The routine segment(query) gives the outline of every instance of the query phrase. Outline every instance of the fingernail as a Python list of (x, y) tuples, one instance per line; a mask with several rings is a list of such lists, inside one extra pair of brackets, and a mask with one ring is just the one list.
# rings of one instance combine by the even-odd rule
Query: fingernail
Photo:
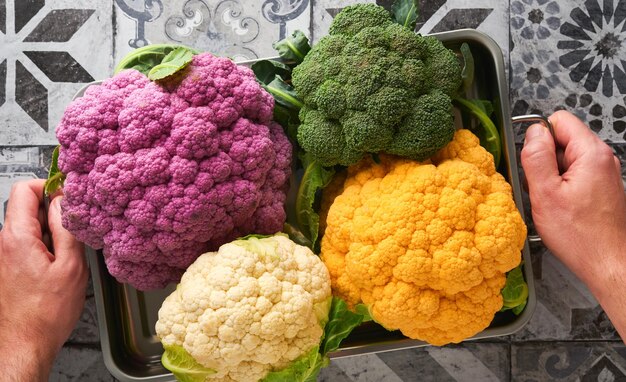
[(58, 209), (60, 212), (61, 208), (61, 204), (62, 196), (56, 196), (52, 201), (52, 205), (54, 205), (54, 208)]
[(525, 136), (525, 140), (524, 144), (525, 144), (532, 140), (540, 137), (546, 134), (547, 130), (543, 125), (539, 124), (532, 124), (527, 130)]

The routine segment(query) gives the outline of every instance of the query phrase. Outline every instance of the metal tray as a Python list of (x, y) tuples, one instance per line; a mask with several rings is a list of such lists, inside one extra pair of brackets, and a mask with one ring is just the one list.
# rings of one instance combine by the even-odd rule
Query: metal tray
[[(164, 298), (174, 289), (173, 285), (162, 290), (141, 293), (128, 285), (120, 284), (108, 274), (102, 255), (89, 249), (87, 254), (93, 280), (102, 350), (105, 363), (112, 375), (121, 381), (166, 381), (173, 380), (172, 376), (160, 363), (162, 348), (154, 329), (159, 307)], [(509, 104), (509, 95), (502, 52), (496, 43), (486, 35), (474, 30), (457, 30), (433, 35), (450, 48), (457, 48), (463, 43), (469, 43), (474, 56), (476, 72), (475, 79), (476, 86), (468, 96), (493, 100), (503, 145), (503, 160), (499, 169), (512, 186), (515, 201), (523, 217), (522, 197)], [(399, 332), (389, 332), (374, 323), (365, 323), (354, 330), (337, 351), (330, 355), (334, 358), (424, 346), (424, 342), (406, 338)], [(475, 339), (508, 335), (522, 328), (530, 319), (535, 308), (536, 300), (528, 241), (522, 251), (524, 272), (529, 288), (528, 305), (519, 317), (509, 312), (497, 313), (489, 327), (472, 338)], [(75, 96), (82, 96), (82, 91)]]

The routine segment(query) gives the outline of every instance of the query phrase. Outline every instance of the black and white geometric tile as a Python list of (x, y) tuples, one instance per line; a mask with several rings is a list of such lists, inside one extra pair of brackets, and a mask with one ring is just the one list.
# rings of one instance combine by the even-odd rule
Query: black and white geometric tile
[(115, 0), (116, 40), (115, 60), (117, 61), (132, 49), (151, 43), (174, 42), (193, 46), (198, 49), (228, 56), (236, 60), (247, 60), (274, 55), (271, 43), (279, 40), (297, 29), (308, 30), (310, 15), (310, 0), (274, 0), (254, 1), (232, 0), (211, 1), (206, 0), (167, 1), (157, 0)]
[[(110, 76), (117, 61), (132, 49), (151, 43), (177, 42), (242, 60), (275, 55), (270, 44), (299, 28), (316, 41), (326, 34), (333, 17), (344, 7), (359, 0), (155, 0), (0, 0), (0, 225), (11, 184), (18, 179), (45, 177), (52, 147), (56, 142), (53, 132), (68, 101), (85, 82)], [(501, 46), (508, 72), (513, 115), (535, 112), (547, 114), (559, 109), (572, 110), (613, 147), (618, 157), (626, 164), (626, 0), (421, 0), (417, 31), (424, 34), (472, 27), (492, 37)], [(440, 348), (428, 347), (336, 359), (321, 373), (320, 381), (386, 381), (626, 381), (626, 349), (601, 308), (583, 284), (540, 244), (533, 244), (531, 250), (538, 304), (534, 316), (526, 326), (513, 335)], [(113, 381), (102, 360), (93, 293), (90, 289), (82, 318), (57, 359), (50, 381)], [(389, 7), (394, 0), (362, 0)], [(522, 143), (523, 129), (516, 127), (518, 143)], [(626, 184), (626, 165), (622, 177)]]
[(626, 381), (626, 348), (623, 343), (609, 342), (590, 343), (580, 342), (571, 342), (569, 343), (555, 343), (548, 347), (542, 344), (533, 343), (517, 344), (512, 346), (512, 369), (519, 371), (515, 374), (516, 380), (526, 381)]
[(608, 142), (626, 142), (626, 1), (610, 1), (590, 0), (586, 1), (512, 0), (511, 5), (511, 94), (514, 110), (534, 110), (548, 115), (558, 109), (569, 109), (591, 126), (598, 135)]
[(330, 366), (322, 371), (319, 380), (331, 382), (376, 381), (397, 382), (423, 380), (450, 382), (459, 381), (506, 381), (509, 377), (510, 364), (508, 343), (468, 343), (461, 346), (449, 346), (441, 348), (431, 347), (426, 347), (346, 358), (332, 361)]
[(0, 142), (5, 145), (53, 145), (56, 141), (53, 130), (59, 120), (66, 105), (77, 90), (85, 83), (104, 76), (109, 72), (112, 63), (111, 56), (111, 6), (105, 2), (94, 0), (77, 2), (66, 0), (5, 0), (0, 3), (0, 90), (0, 122), (3, 127), (0, 133)]

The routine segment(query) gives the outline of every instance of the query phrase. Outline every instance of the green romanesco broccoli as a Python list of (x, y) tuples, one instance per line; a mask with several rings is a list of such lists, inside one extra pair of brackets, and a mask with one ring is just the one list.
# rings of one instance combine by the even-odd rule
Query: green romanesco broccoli
[(355, 164), (365, 153), (383, 152), (421, 160), (432, 155), (452, 139), (454, 131), (451, 97), (456, 93), (461, 83), (461, 67), (456, 55), (434, 37), (420, 36), (392, 21), (389, 13), (382, 7), (372, 4), (359, 4), (346, 8), (336, 16), (330, 28), (330, 32), (316, 44), (301, 64), (293, 70), (292, 83), (305, 105), (300, 112), (301, 125), (298, 131), (298, 143), (324, 166)]

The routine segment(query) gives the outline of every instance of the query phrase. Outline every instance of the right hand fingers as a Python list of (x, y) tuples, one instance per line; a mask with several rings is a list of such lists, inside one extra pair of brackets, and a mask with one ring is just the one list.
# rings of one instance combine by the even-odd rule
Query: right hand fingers
[(550, 120), (553, 126), (555, 138), (559, 146), (563, 151), (559, 158), (559, 164), (562, 173), (567, 171), (574, 162), (585, 155), (599, 155), (598, 152), (606, 151), (606, 145), (587, 125), (574, 115), (566, 111), (558, 111), (550, 116)]
[(565, 148), (576, 142), (580, 142), (601, 141), (584, 122), (574, 115), (566, 111), (561, 110), (552, 114), (549, 119), (552, 124), (556, 140), (561, 148)]
[(618, 176), (622, 177), (621, 163), (618, 157), (614, 155), (614, 157), (613, 157), (616, 169)]
[(521, 159), (528, 185), (531, 198), (535, 195), (545, 195), (551, 190), (555, 189), (560, 183), (559, 169), (557, 159), (556, 149), (553, 138), (547, 128), (542, 125), (536, 124), (529, 127), (526, 133), (525, 142), (521, 154)]

